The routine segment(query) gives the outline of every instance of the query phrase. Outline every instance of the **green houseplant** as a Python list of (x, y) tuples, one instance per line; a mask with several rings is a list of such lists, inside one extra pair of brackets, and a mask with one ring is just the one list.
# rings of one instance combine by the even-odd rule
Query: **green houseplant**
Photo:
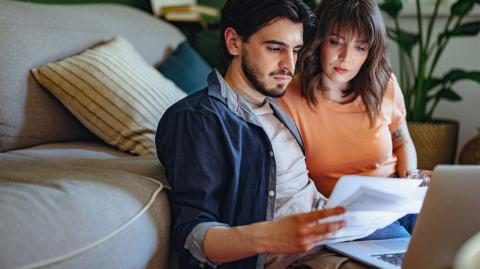
[[(430, 121), (440, 100), (460, 101), (461, 97), (453, 87), (456, 82), (463, 80), (471, 80), (480, 83), (480, 71), (469, 71), (459, 68), (454, 68), (441, 76), (437, 76), (434, 72), (441, 57), (451, 38), (477, 35), (480, 30), (480, 21), (464, 22), (465, 17), (472, 11), (475, 5), (480, 5), (480, 0), (458, 0), (452, 4), (443, 29), (434, 37), (433, 28), (437, 21), (439, 8), (443, 0), (435, 0), (433, 12), (424, 25), (421, 0), (415, 0), (416, 5), (417, 33), (407, 32), (400, 27), (399, 14), (403, 7), (403, 0), (385, 0), (380, 5), (381, 9), (392, 18), (394, 23), (394, 27), (387, 27), (388, 36), (397, 43), (399, 56), (399, 82), (404, 94), (408, 120), (413, 121)], [(417, 47), (417, 58), (414, 52)]]
[(399, 15), (403, 7), (403, 0), (384, 0), (380, 4), (381, 10), (393, 19), (393, 27), (387, 26), (387, 34), (398, 46), (399, 70), (399, 83), (404, 94), (409, 129), (417, 151), (419, 168), (433, 169), (436, 164), (443, 163), (453, 163), (455, 159), (458, 133), (458, 122), (445, 120), (434, 119), (433, 114), (440, 100), (455, 101), (460, 101), (461, 97), (454, 87), (456, 83), (462, 80), (469, 80), (480, 83), (480, 72), (476, 70), (465, 70), (461, 68), (452, 66), (452, 69), (441, 75), (434, 73), (449, 41), (453, 38), (478, 35), (480, 28), (480, 21), (463, 21), (469, 15), (476, 5), (480, 5), (480, 0), (458, 0), (451, 5), (442, 29), (434, 35), (434, 27), (438, 21), (439, 9), (443, 1), (435, 0), (433, 11), (428, 17), (423, 17), (422, 8), (424, 1), (415, 0), (415, 9), (417, 32), (406, 31), (400, 27)]

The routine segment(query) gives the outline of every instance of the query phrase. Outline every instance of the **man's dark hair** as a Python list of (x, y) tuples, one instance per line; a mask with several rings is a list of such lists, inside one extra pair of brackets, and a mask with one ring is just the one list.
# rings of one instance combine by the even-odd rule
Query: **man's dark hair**
[(221, 12), (220, 29), (221, 45), (224, 53), (226, 66), (229, 64), (233, 57), (228, 51), (226, 45), (224, 35), (225, 30), (229, 27), (234, 28), (243, 41), (248, 41), (249, 37), (264, 27), (277, 20), (282, 19), (287, 19), (295, 23), (302, 23), (304, 27), (304, 42), (307, 42), (316, 30), (316, 18), (314, 13), (303, 0), (227, 0)]

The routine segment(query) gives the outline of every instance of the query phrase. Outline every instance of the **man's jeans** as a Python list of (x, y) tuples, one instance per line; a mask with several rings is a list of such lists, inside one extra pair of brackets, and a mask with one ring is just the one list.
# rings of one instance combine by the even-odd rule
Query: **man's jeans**
[(381, 229), (377, 230), (372, 234), (366, 237), (359, 239), (359, 241), (370, 240), (378, 240), (395, 238), (410, 237), (413, 231), (417, 218), (417, 214), (409, 214), (399, 219), (393, 223)]

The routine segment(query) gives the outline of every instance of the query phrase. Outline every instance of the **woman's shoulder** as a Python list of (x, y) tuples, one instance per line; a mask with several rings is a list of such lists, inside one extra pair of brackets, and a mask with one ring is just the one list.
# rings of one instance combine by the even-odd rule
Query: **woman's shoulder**
[(285, 94), (281, 97), (277, 98), (277, 103), (291, 116), (295, 118), (299, 114), (304, 114), (305, 109), (309, 107), (306, 98), (303, 97), (301, 93), (301, 81), (299, 76), (295, 76), (287, 87)]
[(402, 91), (398, 83), (396, 75), (392, 72), (387, 84), (384, 95), (384, 98), (393, 99), (395, 99), (400, 97), (404, 98), (403, 97)]
[(294, 97), (301, 97), (301, 77), (297, 75), (292, 79), (292, 80), (287, 87), (286, 95)]
[(292, 81), (291, 81), (287, 87), (285, 94), (281, 97), (278, 99), (283, 102), (284, 102), (288, 105), (292, 105), (297, 104), (302, 101), (303, 98), (301, 94), (301, 83), (300, 78), (299, 76), (295, 76)]

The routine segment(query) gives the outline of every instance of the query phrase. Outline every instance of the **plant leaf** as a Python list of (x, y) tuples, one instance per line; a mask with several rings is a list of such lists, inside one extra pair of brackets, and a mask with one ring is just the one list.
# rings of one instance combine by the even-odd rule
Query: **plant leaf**
[(458, 26), (452, 30), (444, 33), (443, 32), (442, 36), (452, 37), (450, 36), (473, 36), (477, 35), (480, 31), (480, 21), (472, 21), (474, 22), (470, 22), (462, 24)]
[(417, 34), (411, 33), (401, 30), (400, 29), (398, 33), (395, 29), (389, 28), (387, 28), (387, 35), (396, 42), (399, 46), (406, 54), (410, 56), (412, 52), (413, 48), (418, 41), (419, 39), (419, 35)]
[(476, 83), (480, 83), (480, 72), (478, 71), (467, 71), (460, 69), (453, 69), (444, 76), (443, 81), (444, 83), (449, 82), (453, 83), (459, 80), (464, 79), (472, 80), (478, 82)]
[(437, 86), (445, 82), (443, 81), (445, 80), (438, 78), (433, 78), (431, 79), (426, 79), (424, 82), (424, 86), (427, 91), (434, 89)]
[(444, 88), (437, 93), (437, 98), (448, 99), (446, 100), (453, 101), (459, 101), (463, 98), (456, 93), (450, 88)]
[(451, 12), (453, 15), (460, 16), (462, 17), (466, 15), (471, 11), (474, 6), (476, 1), (479, 1), (477, 0), (459, 0), (451, 6)]
[(219, 23), (220, 19), (220, 16), (214, 16), (207, 14), (200, 14), (201, 19), (207, 23), (211, 24), (215, 24)]
[(401, 0), (384, 0), (384, 2), (383, 2), (379, 5), (380, 9), (387, 13), (390, 17), (395, 18), (397, 18), (399, 13), (402, 9), (403, 8), (403, 4)]

